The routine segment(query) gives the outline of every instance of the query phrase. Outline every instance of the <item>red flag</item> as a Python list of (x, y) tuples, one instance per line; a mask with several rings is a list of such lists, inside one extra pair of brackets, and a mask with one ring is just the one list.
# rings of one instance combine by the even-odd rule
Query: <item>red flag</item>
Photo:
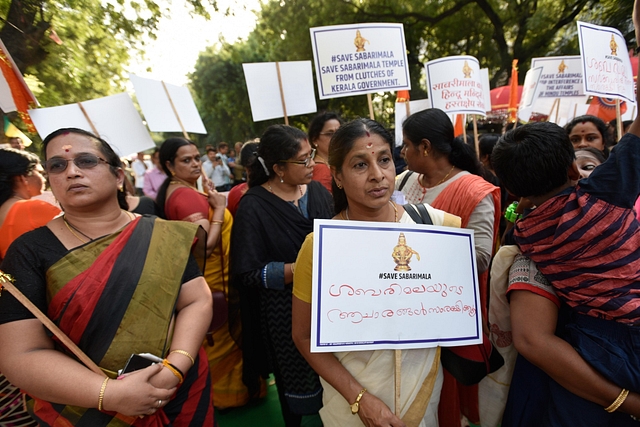
[[(595, 116), (601, 119), (606, 122), (616, 119), (616, 99), (612, 98), (602, 98), (594, 96), (592, 99), (586, 114)], [(625, 101), (620, 101), (620, 115), (624, 114), (627, 110), (627, 106)]]
[(405, 90), (401, 90), (403, 91), (398, 91), (397, 94), (396, 102), (398, 103), (403, 102), (408, 102), (410, 99), (409, 91)]
[(517, 65), (518, 61), (517, 59), (512, 61), (512, 71), (511, 76), (510, 91), (508, 111), (509, 116), (507, 120), (511, 123), (517, 122), (518, 98), (518, 70)]

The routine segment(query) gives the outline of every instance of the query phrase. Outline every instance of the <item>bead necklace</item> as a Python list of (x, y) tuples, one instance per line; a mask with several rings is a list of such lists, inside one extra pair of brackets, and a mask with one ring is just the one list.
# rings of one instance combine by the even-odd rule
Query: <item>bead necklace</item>
[[(394, 210), (394, 222), (398, 222), (398, 213), (397, 208), (394, 202), (390, 201), (389, 202), (389, 203), (392, 207)], [(345, 209), (343, 218), (347, 220), (350, 220), (348, 213), (349, 208), (348, 205), (346, 209)]]

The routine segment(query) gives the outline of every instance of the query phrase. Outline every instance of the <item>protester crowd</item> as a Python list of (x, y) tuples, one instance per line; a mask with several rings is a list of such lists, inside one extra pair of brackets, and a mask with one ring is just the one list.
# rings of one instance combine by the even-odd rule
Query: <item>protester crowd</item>
[[(635, 119), (617, 142), (606, 123), (594, 116), (578, 116), (563, 127), (547, 122), (516, 125), (502, 135), (482, 135), (477, 154), (473, 143), (456, 137), (451, 119), (440, 109), (427, 109), (408, 116), (402, 125), (403, 141), (396, 141), (382, 125), (371, 119), (344, 120), (337, 112), (321, 112), (309, 123), (308, 132), (286, 125), (273, 125), (255, 140), (200, 148), (187, 138), (168, 138), (151, 154), (138, 153), (128, 167), (103, 138), (81, 129), (62, 128), (45, 137), (42, 161), (17, 140), (0, 150), (0, 256), (3, 281), (12, 281), (23, 296), (4, 288), (0, 296), (0, 426), (215, 426), (215, 412), (238, 408), (265, 396), (266, 381), (273, 373), (285, 426), (299, 427), (308, 416), (327, 426), (460, 426), (469, 423), (485, 426), (634, 426), (640, 419), (640, 179), (640, 119)], [(434, 225), (472, 229), (484, 343), (448, 349), (437, 347), (402, 351), (400, 367), (402, 394), (395, 397), (394, 350), (311, 353), (311, 337), (314, 219)], [(397, 175), (393, 152), (398, 145), (407, 168)]]

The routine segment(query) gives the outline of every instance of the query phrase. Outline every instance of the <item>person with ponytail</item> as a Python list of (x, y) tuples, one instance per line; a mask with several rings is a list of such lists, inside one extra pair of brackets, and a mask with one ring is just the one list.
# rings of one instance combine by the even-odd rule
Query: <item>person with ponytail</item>
[(317, 375), (296, 349), (291, 334), (292, 283), (296, 257), (305, 238), (313, 229), (313, 219), (329, 219), (332, 215), (331, 195), (318, 181), (312, 181), (315, 151), (311, 146), (304, 132), (296, 128), (283, 125), (269, 126), (260, 139), (256, 159), (249, 166), (249, 189), (241, 199), (234, 221), (231, 246), (231, 286), (240, 292), (240, 312), (242, 317), (243, 349), (245, 371), (244, 380), (252, 392), (257, 394), (259, 387), (258, 376), (273, 372), (276, 380), (285, 427), (300, 427), (303, 415), (316, 415), (322, 404), (322, 389)]
[[(396, 177), (396, 190), (400, 190), (408, 203), (428, 203), (436, 208), (461, 217), (463, 227), (473, 229), (483, 318), (487, 323), (488, 270), (498, 236), (501, 209), (500, 202), (500, 189), (484, 180), (480, 175), (481, 166), (471, 147), (454, 138), (454, 127), (449, 117), (441, 110), (433, 108), (412, 114), (403, 122), (403, 146), (402, 153), (408, 165), (408, 170)], [(469, 402), (463, 410), (464, 414), (471, 422), (478, 423), (479, 419), (478, 409), (477, 386), (466, 387), (458, 384), (449, 373), (445, 371), (445, 379), (439, 412), (440, 425), (453, 425), (460, 422), (461, 401)]]

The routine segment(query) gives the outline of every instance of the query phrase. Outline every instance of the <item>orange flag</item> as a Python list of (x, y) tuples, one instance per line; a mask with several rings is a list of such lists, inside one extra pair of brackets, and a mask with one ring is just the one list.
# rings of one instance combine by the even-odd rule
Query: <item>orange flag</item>
[[(586, 114), (598, 117), (604, 121), (608, 122), (616, 118), (616, 100), (613, 98), (603, 98), (594, 96), (592, 99)], [(620, 115), (624, 114), (627, 110), (626, 102), (622, 101), (620, 103)]]
[(3, 43), (0, 40), (0, 68), (1, 74), (0, 78), (4, 78), (10, 91), (10, 95), (15, 105), (15, 110), (8, 111), (17, 111), (20, 117), (26, 125), (29, 132), (36, 132), (35, 127), (27, 111), (30, 107), (34, 108), (38, 105), (35, 97), (28, 88), (21, 74)]
[(403, 91), (398, 91), (397, 94), (396, 102), (398, 103), (403, 102), (408, 102), (410, 99), (409, 91), (405, 90), (401, 90)]
[(509, 116), (507, 120), (511, 123), (517, 122), (518, 98), (518, 67), (517, 69), (518, 59), (512, 61), (512, 71), (511, 76), (510, 91), (508, 111)]
[(463, 114), (457, 114), (454, 126), (454, 136), (456, 137), (464, 134), (465, 132), (465, 119), (464, 121), (465, 115)]

